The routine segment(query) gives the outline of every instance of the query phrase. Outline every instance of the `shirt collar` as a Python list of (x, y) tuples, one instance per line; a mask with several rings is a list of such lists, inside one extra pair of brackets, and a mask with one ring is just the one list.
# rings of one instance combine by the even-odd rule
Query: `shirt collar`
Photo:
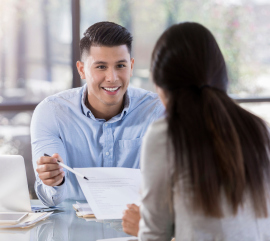
[[(121, 120), (128, 114), (130, 107), (131, 100), (129, 95), (129, 91), (128, 88), (124, 96), (124, 107), (121, 113), (113, 117), (109, 120), (106, 122), (110, 123), (117, 122), (115, 121)], [(85, 101), (87, 97), (87, 85), (86, 83), (83, 87), (83, 90), (81, 100), (81, 109), (83, 114), (89, 118), (90, 118), (93, 120), (98, 121), (103, 120), (104, 122), (104, 119), (101, 119), (95, 118), (91, 111), (86, 107), (85, 102)]]

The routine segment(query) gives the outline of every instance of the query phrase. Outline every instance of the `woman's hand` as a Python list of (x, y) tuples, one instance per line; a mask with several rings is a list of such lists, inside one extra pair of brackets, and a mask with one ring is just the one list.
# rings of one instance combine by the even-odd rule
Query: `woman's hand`
[(138, 206), (134, 204), (129, 204), (127, 205), (128, 209), (123, 212), (123, 216), (122, 220), (123, 231), (128, 234), (134, 236), (138, 236), (139, 226), (139, 222), (141, 217), (140, 215), (140, 211)]

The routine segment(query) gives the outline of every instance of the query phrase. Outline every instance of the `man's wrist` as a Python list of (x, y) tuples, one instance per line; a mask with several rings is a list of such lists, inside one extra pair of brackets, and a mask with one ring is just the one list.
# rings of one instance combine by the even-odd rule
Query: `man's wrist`
[(60, 186), (64, 184), (65, 180), (65, 176), (64, 175), (62, 182), (58, 185), (56, 186)]

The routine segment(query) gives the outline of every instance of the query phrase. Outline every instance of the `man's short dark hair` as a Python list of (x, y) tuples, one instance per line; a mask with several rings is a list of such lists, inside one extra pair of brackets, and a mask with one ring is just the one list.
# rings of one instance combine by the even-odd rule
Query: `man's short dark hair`
[(133, 39), (129, 31), (125, 28), (115, 23), (111, 22), (98, 22), (91, 26), (84, 32), (84, 36), (80, 41), (80, 56), (81, 60), (86, 56), (89, 54), (90, 48), (92, 46), (104, 46), (111, 47), (123, 45), (126, 45), (130, 54), (131, 54), (132, 42)]

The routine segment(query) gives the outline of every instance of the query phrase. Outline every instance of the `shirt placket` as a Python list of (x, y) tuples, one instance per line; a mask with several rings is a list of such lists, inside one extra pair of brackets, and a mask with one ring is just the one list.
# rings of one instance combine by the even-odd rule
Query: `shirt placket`
[(111, 124), (110, 124), (106, 122), (103, 124), (103, 128), (104, 142), (103, 153), (104, 167), (113, 167), (113, 138)]

